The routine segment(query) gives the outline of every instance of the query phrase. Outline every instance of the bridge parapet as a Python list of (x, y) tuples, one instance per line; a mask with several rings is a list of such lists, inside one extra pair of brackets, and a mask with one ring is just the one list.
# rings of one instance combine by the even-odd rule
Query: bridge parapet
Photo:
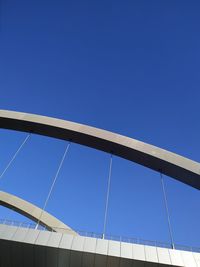
[[(27, 266), (31, 266), (29, 260), (24, 252), (27, 250), (37, 257), (42, 261), (41, 250), (45, 250), (46, 260), (48, 261), (53, 258), (53, 263), (58, 259), (64, 258), (63, 264), (57, 265), (63, 267), (69, 260), (70, 266), (86, 266), (90, 267), (99, 266), (111, 266), (129, 267), (134, 263), (136, 267), (144, 263), (146, 267), (154, 266), (153, 264), (157, 264), (156, 266), (173, 266), (196, 267), (200, 267), (200, 253), (196, 252), (174, 249), (144, 244), (139, 244), (128, 242), (112, 240), (104, 239), (95, 236), (94, 233), (92, 237), (80, 235), (75, 236), (75, 235), (68, 233), (51, 232), (51, 231), (43, 229), (35, 229), (22, 224), (12, 226), (7, 220), (4, 224), (0, 224), (0, 246), (4, 252), (4, 266), (10, 267), (8, 259), (13, 250), (12, 246), (16, 252), (20, 249), (20, 253), (16, 257), (13, 255), (12, 260), (26, 262)], [(84, 233), (89, 235), (89, 233), (83, 232), (79, 232), (79, 234)], [(49, 263), (48, 267), (52, 266), (56, 266)], [(41, 262), (36, 266), (40, 267)], [(13, 265), (18, 267), (17, 263)], [(5, 246), (6, 242), (9, 246)], [(62, 253), (62, 257), (58, 256)], [(35, 254), (31, 251), (34, 250)]]

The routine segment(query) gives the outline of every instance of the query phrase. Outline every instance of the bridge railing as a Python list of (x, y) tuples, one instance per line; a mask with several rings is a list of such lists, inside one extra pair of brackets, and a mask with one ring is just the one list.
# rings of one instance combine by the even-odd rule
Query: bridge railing
[[(66, 231), (70, 234), (70, 230), (73, 235), (74, 231), (81, 236), (103, 239), (107, 240), (111, 240), (121, 242), (136, 244), (143, 245), (159, 247), (172, 249), (172, 245), (168, 243), (164, 242), (146, 240), (139, 238), (134, 238), (121, 236), (105, 234), (105, 235), (99, 233), (84, 231), (77, 230), (73, 230), (73, 231), (69, 229), (69, 230)], [(37, 223), (31, 222), (22, 222), (11, 220), (4, 219), (0, 219), (0, 224), (18, 227), (33, 229), (41, 230), (46, 231), (50, 231), (50, 230), (45, 227), (46, 226), (37, 225)], [(184, 246), (185, 245), (174, 244), (174, 249), (187, 251), (196, 252), (200, 253), (200, 248), (196, 247)], [(52, 227), (55, 229), (51, 231), (56, 233), (56, 229), (59, 232), (65, 232), (66, 230), (67, 229)]]

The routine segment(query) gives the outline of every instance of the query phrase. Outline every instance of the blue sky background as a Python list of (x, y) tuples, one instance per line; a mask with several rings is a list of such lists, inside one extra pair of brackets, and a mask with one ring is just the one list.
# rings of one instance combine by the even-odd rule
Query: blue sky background
[[(200, 80), (200, 15), (200, 3), (196, 1), (78, 1), (50, 1), (1, 0), (0, 17), (0, 108), (46, 115), (82, 123), (120, 133), (166, 149), (200, 162), (200, 128), (199, 124)], [(136, 164), (114, 157), (108, 220), (107, 233), (112, 234), (169, 242), (169, 237), (159, 174)], [(109, 155), (92, 149), (72, 144), (48, 205), (47, 210), (75, 229), (102, 233), (109, 163)], [(33, 135), (0, 182), (1, 189), (15, 194), (42, 207), (67, 142)], [(200, 205), (200, 194), (197, 190), (173, 180), (169, 176), (165, 178), (175, 242), (200, 247), (199, 211)], [(24, 133), (0, 130), (0, 166), (1, 172), (25, 137)], [(27, 220), (1, 207), (1, 217), (12, 219)]]

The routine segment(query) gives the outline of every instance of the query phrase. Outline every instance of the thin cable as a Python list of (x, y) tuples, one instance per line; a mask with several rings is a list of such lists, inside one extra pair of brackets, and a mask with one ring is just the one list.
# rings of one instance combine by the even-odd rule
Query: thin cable
[(160, 173), (162, 188), (164, 199), (165, 206), (166, 212), (168, 223), (169, 232), (171, 241), (171, 244), (173, 249), (175, 248), (174, 243), (174, 241), (172, 231), (171, 223), (170, 218), (168, 205), (166, 192), (165, 187), (164, 181), (162, 173)]
[(106, 202), (105, 211), (104, 220), (103, 235), (102, 237), (104, 240), (106, 232), (107, 220), (108, 206), (109, 202), (110, 190), (111, 179), (112, 169), (112, 155), (111, 153), (110, 162), (109, 169), (108, 182), (107, 191)]
[(29, 133), (24, 140), (13, 156), (3, 171), (0, 175), (0, 180), (1, 180), (8, 169), (15, 159), (18, 154), (21, 150), (30, 137), (31, 135), (31, 133)]
[(70, 146), (70, 142), (69, 142), (65, 150), (62, 158), (56, 173), (52, 183), (48, 194), (43, 207), (42, 210), (42, 211), (38, 220), (38, 222), (35, 228), (37, 229), (40, 223), (42, 217), (47, 205), (51, 195), (56, 182), (58, 177), (64, 161)]

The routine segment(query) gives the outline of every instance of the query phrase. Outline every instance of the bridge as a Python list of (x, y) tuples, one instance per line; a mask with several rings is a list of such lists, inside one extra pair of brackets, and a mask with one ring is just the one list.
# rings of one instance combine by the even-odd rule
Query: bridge
[[(200, 190), (200, 164), (196, 162), (176, 154), (125, 136), (88, 126), (76, 123), (48, 117), (24, 113), (0, 110), (0, 128), (28, 132), (29, 134), (6, 167), (1, 176), (3, 176), (29, 138), (30, 134), (39, 134), (65, 140), (69, 142), (59, 166), (43, 207), (40, 208), (18, 197), (5, 192), (0, 192), (0, 204), (16, 211), (35, 222), (34, 228), (20, 223), (2, 221), (0, 225), (1, 266), (42, 266), (77, 267), (85, 266), (89, 267), (97, 266), (106, 267), (117, 266), (121, 267), (126, 266), (138, 267), (169, 266), (197, 267), (200, 266), (200, 253), (198, 251), (188, 251), (177, 248), (173, 240), (164, 182), (162, 175), (165, 174), (179, 181)], [(157, 244), (147, 244), (131, 239), (125, 239), (113, 240), (106, 234), (107, 216), (109, 200), (111, 171), (112, 171), (112, 155), (116, 155), (154, 170), (160, 172), (171, 241), (170, 246), (164, 246)], [(71, 142), (91, 147), (111, 154), (104, 222), (104, 229), (102, 235), (84, 234), (72, 229), (67, 225), (45, 211), (48, 201), (50, 197), (69, 147)]]

